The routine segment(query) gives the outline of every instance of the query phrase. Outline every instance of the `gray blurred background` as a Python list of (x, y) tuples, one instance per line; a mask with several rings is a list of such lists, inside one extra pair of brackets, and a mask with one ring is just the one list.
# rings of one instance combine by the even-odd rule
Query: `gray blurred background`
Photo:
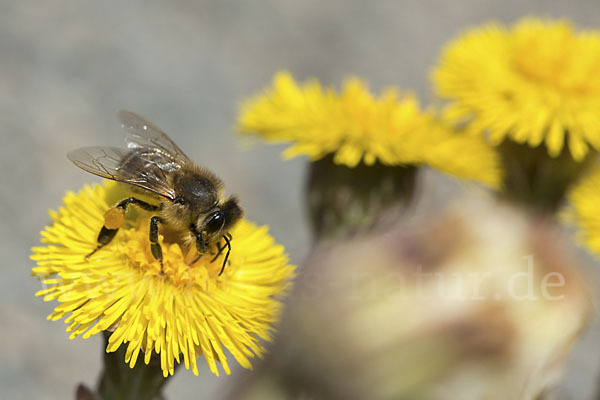
[[(216, 171), (225, 180), (228, 191), (239, 194), (250, 219), (271, 226), (271, 233), (288, 249), (294, 263), (300, 264), (310, 245), (303, 215), (302, 196), (304, 159), (281, 163), (278, 146), (257, 146), (251, 149), (232, 132), (240, 101), (269, 84), (275, 70), (290, 69), (297, 78), (318, 77), (323, 83), (338, 86), (345, 76), (357, 75), (367, 80), (376, 92), (388, 84), (417, 91), (424, 104), (430, 99), (428, 75), (442, 45), (467, 27), (493, 19), (510, 22), (527, 15), (571, 18), (579, 27), (600, 28), (600, 4), (599, 0), (559, 1), (480, 0), (430, 1), (139, 1), (0, 1), (0, 8), (0, 164), (2, 172), (0, 195), (0, 252), (2, 259), (0, 289), (0, 399), (69, 399), (79, 381), (94, 385), (100, 366), (100, 338), (69, 340), (62, 323), (44, 320), (56, 303), (45, 304), (33, 295), (41, 287), (31, 276), (30, 248), (39, 241), (39, 232), (49, 220), (47, 210), (59, 206), (66, 190), (75, 190), (96, 179), (73, 166), (64, 156), (70, 149), (88, 145), (120, 145), (123, 140), (114, 113), (121, 108), (137, 111), (165, 130), (195, 161)], [(599, 332), (593, 327), (573, 355), (563, 390), (564, 398), (589, 399), (596, 384)], [(237, 375), (249, 373), (236, 368), (232, 377), (215, 377), (203, 367), (199, 378), (182, 368), (165, 391), (170, 399), (220, 398)]]

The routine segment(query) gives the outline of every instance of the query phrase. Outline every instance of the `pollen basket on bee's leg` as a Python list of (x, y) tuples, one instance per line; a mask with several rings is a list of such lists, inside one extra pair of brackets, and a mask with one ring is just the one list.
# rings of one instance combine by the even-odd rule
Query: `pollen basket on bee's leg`
[(104, 226), (108, 229), (119, 229), (124, 225), (125, 221), (125, 210), (115, 207), (111, 207), (104, 215), (104, 219), (105, 221)]

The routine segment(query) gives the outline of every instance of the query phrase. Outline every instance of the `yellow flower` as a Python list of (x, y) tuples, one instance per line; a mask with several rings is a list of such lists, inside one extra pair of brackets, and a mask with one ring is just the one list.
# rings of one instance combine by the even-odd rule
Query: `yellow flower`
[(333, 153), (333, 163), (354, 167), (361, 163), (372, 165), (377, 162), (387, 165), (429, 165), (443, 172), (463, 178), (475, 180), (497, 188), (502, 180), (499, 157), (483, 139), (459, 134), (443, 125), (430, 112), (422, 112), (417, 99), (411, 92), (401, 97), (395, 88), (385, 89), (380, 97), (376, 98), (370, 93), (366, 84), (357, 78), (347, 79), (340, 94), (329, 88), (325, 89), (314, 79), (300, 86), (288, 72), (280, 72), (273, 78), (273, 87), (249, 100), (243, 105), (238, 121), (238, 130), (245, 133), (257, 133), (270, 142), (292, 142), (291, 146), (283, 154), (285, 159), (307, 154), (313, 162)]
[(224, 255), (211, 263), (211, 257), (202, 257), (193, 265), (194, 254), (183, 254), (178, 243), (168, 243), (160, 236), (164, 257), (164, 275), (159, 263), (151, 254), (148, 237), (148, 218), (136, 218), (134, 209), (129, 212), (127, 222), (110, 244), (86, 260), (85, 255), (95, 248), (97, 235), (104, 222), (103, 214), (114, 202), (133, 194), (125, 185), (109, 182), (102, 186), (86, 186), (78, 194), (68, 193), (64, 200), (64, 208), (51, 214), (54, 223), (42, 232), (43, 247), (34, 247), (32, 259), (38, 262), (32, 273), (41, 280), (45, 288), (36, 293), (47, 301), (56, 300), (60, 303), (47, 319), (56, 320), (66, 317), (70, 339), (81, 335), (84, 339), (105, 330), (112, 331), (106, 351), (113, 352), (122, 345), (128, 346), (125, 360), (133, 368), (141, 351), (145, 352), (144, 362), (149, 363), (153, 349), (160, 357), (164, 377), (174, 373), (175, 360), (179, 364), (181, 354), (186, 367), (198, 375), (196, 357), (203, 354), (212, 372), (218, 375), (217, 362), (221, 364), (226, 373), (231, 373), (222, 347), (227, 349), (243, 367), (251, 369), (250, 358), (263, 355), (264, 348), (260, 340), (270, 341), (272, 325), (277, 321), (281, 305), (273, 296), (284, 295), (295, 272), (281, 246), (276, 244), (265, 228), (243, 220), (232, 230), (232, 249), (228, 264), (222, 275), (218, 276)]
[(589, 175), (582, 179), (582, 181), (576, 185), (569, 195), (569, 200), (571, 204), (571, 209), (565, 215), (569, 221), (579, 226), (580, 230), (577, 234), (578, 240), (586, 245), (590, 251), (600, 258), (600, 167), (596, 166), (592, 170)]
[(471, 122), (471, 129), (477, 134), (488, 133), (492, 144), (499, 144), (506, 138), (535, 147), (545, 142), (549, 155), (555, 157), (560, 154), (566, 141), (573, 159), (580, 161), (587, 155), (590, 146), (596, 150), (600, 149), (600, 31), (575, 32), (568, 21), (543, 21), (536, 19), (524, 19), (510, 29), (494, 22), (469, 31), (447, 45), (432, 76), (437, 95), (449, 100), (448, 113), (458, 122)]

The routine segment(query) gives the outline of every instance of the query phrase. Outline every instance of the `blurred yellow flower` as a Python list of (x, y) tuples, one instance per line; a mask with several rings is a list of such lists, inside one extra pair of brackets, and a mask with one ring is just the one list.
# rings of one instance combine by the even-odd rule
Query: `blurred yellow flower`
[(565, 214), (568, 220), (578, 226), (580, 230), (577, 234), (579, 241), (586, 245), (591, 252), (600, 258), (600, 167), (596, 166), (592, 170), (590, 174), (584, 178), (574, 188), (569, 195), (569, 200), (572, 206), (570, 210)]
[(512, 29), (496, 23), (490, 23), (467, 32), (447, 45), (432, 76), (436, 94), (442, 98), (450, 100), (447, 112), (457, 123), (471, 122), (470, 128), (476, 134), (488, 133), (492, 144), (499, 144), (506, 138), (535, 147), (545, 142), (549, 155), (554, 157), (560, 154), (566, 141), (574, 159), (580, 161), (587, 155), (590, 146), (596, 150), (600, 149), (600, 31), (575, 32), (569, 21), (546, 21), (530, 18), (521, 20)]
[(212, 372), (218, 375), (217, 361), (227, 373), (231, 373), (222, 347), (227, 349), (243, 367), (251, 369), (250, 358), (263, 355), (264, 349), (260, 339), (270, 341), (272, 325), (277, 321), (282, 304), (273, 297), (285, 294), (294, 273), (282, 246), (276, 244), (265, 228), (243, 220), (232, 230), (233, 244), (227, 268), (218, 277), (223, 255), (213, 262), (210, 257), (202, 257), (193, 265), (194, 251), (184, 255), (178, 243), (166, 243), (160, 236), (164, 257), (164, 275), (159, 263), (150, 253), (147, 218), (135, 218), (134, 212), (112, 242), (87, 260), (83, 257), (96, 247), (96, 237), (104, 222), (103, 214), (113, 202), (131, 195), (130, 189), (114, 182), (108, 182), (102, 186), (86, 186), (77, 194), (71, 192), (66, 195), (63, 208), (51, 214), (53, 223), (42, 232), (43, 247), (34, 247), (32, 258), (38, 262), (33, 272), (46, 288), (35, 294), (47, 301), (56, 300), (60, 303), (48, 318), (55, 321), (64, 317), (71, 338), (81, 335), (84, 339), (105, 330), (112, 331), (106, 351), (114, 352), (122, 345), (127, 345), (125, 361), (133, 368), (141, 351), (145, 352), (144, 362), (149, 363), (153, 350), (159, 354), (164, 377), (174, 373), (175, 361), (179, 364), (181, 353), (186, 367), (198, 375), (196, 357), (203, 354)]
[(239, 115), (237, 128), (240, 132), (258, 134), (270, 142), (292, 142), (291, 146), (282, 153), (286, 159), (305, 154), (314, 162), (332, 153), (334, 163), (356, 168), (360, 162), (370, 166), (377, 162), (387, 165), (429, 165), (443, 172), (462, 178), (475, 180), (497, 188), (502, 180), (499, 158), (495, 151), (482, 139), (459, 134), (438, 121), (432, 113), (421, 111), (417, 98), (411, 93), (400, 96), (395, 88), (386, 88), (378, 99), (369, 92), (367, 84), (356, 78), (347, 79), (340, 94), (329, 88), (324, 89), (316, 79), (299, 86), (288, 72), (280, 72), (274, 76), (272, 87), (245, 102)]

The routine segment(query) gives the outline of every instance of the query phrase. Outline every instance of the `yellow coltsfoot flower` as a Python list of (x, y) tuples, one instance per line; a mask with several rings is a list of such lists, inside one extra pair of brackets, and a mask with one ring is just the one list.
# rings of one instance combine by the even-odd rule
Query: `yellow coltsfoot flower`
[(355, 78), (348, 79), (339, 93), (330, 88), (324, 88), (315, 79), (299, 85), (288, 72), (279, 72), (273, 79), (273, 86), (248, 101), (242, 106), (237, 127), (240, 132), (258, 135), (269, 142), (286, 142), (292, 144), (283, 154), (284, 159), (306, 154), (310, 159), (307, 186), (307, 200), (313, 232), (317, 238), (330, 238), (387, 227), (412, 202), (420, 166), (429, 166), (454, 177), (475, 181), (496, 189), (501, 186), (503, 174), (498, 153), (483, 138), (464, 134), (446, 124), (432, 111), (422, 111), (416, 97), (411, 93), (401, 94), (394, 88), (386, 88), (379, 97), (374, 96), (362, 80)]
[(362, 80), (355, 78), (348, 79), (339, 94), (330, 88), (324, 88), (315, 79), (299, 85), (288, 72), (280, 72), (273, 78), (273, 86), (243, 104), (238, 120), (238, 131), (257, 134), (270, 142), (288, 142), (292, 145), (283, 153), (284, 159), (306, 154), (314, 162), (331, 155), (334, 164), (354, 168), (360, 165), (411, 166), (428, 165), (452, 176), (477, 181), (497, 189), (503, 179), (498, 155), (483, 139), (458, 133), (442, 123), (430, 112), (423, 112), (415, 95), (408, 92), (401, 96), (395, 88), (386, 88), (379, 98), (370, 93), (366, 84)]
[(294, 273), (282, 246), (276, 244), (266, 229), (243, 220), (230, 232), (233, 236), (232, 249), (225, 272), (219, 276), (224, 254), (213, 261), (213, 256), (205, 256), (194, 262), (195, 252), (184, 253), (179, 244), (160, 237), (164, 261), (162, 268), (150, 251), (147, 218), (136, 218), (136, 210), (128, 213), (126, 222), (112, 242), (89, 258), (85, 258), (96, 246), (98, 233), (105, 222), (104, 214), (115, 201), (133, 194), (126, 186), (111, 181), (103, 185), (87, 186), (78, 193), (68, 193), (59, 212), (51, 212), (53, 223), (42, 232), (43, 246), (34, 248), (32, 258), (38, 262), (32, 273), (40, 279), (45, 288), (35, 294), (47, 301), (56, 300), (60, 303), (48, 318), (54, 320), (64, 318), (71, 339), (78, 336), (86, 338), (103, 331), (112, 331), (106, 351), (114, 352), (121, 346), (127, 346), (125, 360), (133, 369), (141, 351), (147, 365), (154, 353), (159, 355), (164, 377), (174, 373), (175, 365), (183, 358), (186, 368), (198, 374), (196, 358), (202, 354), (212, 372), (218, 375), (217, 361), (229, 375), (230, 370), (223, 348), (227, 349), (242, 367), (251, 369), (250, 359), (265, 353), (261, 340), (270, 341), (273, 325), (277, 320), (282, 306), (276, 297), (286, 293)]
[(497, 23), (491, 23), (468, 31), (447, 45), (432, 76), (437, 96), (449, 100), (448, 112), (454, 120), (461, 123), (468, 122), (472, 131), (477, 135), (488, 134), (492, 144), (498, 144), (507, 139), (534, 147), (545, 143), (549, 156), (558, 157), (566, 143), (574, 160), (581, 162), (590, 151), (590, 147), (596, 151), (600, 149), (600, 31), (576, 31), (568, 21), (546, 21), (527, 17), (510, 28)]

